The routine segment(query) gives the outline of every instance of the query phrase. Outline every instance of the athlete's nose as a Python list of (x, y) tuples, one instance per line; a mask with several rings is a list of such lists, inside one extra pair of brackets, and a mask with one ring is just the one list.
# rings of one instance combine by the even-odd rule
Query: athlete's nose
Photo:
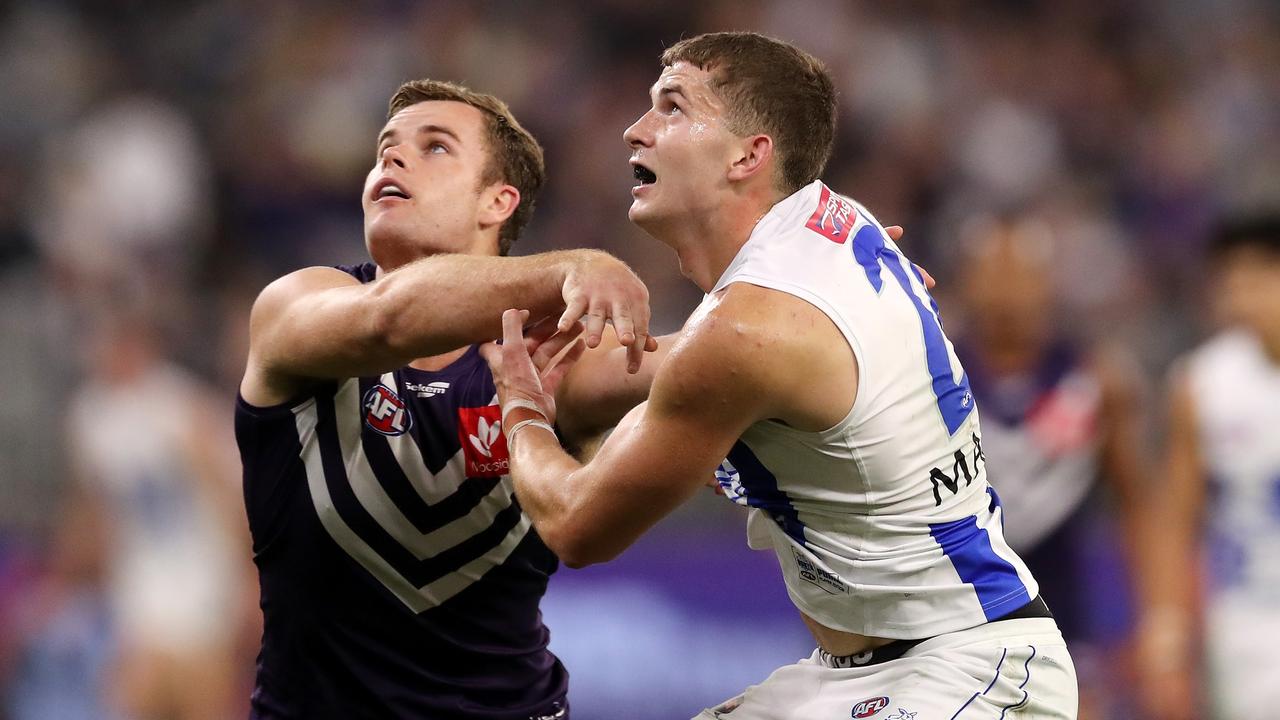
[(404, 157), (398, 145), (389, 145), (382, 151), (381, 162), (384, 168), (389, 164), (393, 164), (401, 168), (405, 168), (406, 166)]
[(651, 113), (647, 112), (624, 131), (623, 141), (629, 146), (633, 148), (649, 146), (652, 144), (652, 134), (649, 130), (647, 121)]

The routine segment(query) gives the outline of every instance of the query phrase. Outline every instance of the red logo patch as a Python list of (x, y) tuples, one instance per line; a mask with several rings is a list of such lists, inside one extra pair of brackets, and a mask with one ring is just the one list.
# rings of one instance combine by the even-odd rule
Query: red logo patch
[(855, 220), (855, 209), (851, 201), (831, 192), (829, 188), (822, 185), (818, 206), (806, 226), (808, 228), (837, 244), (846, 243)]
[(412, 424), (412, 418), (402, 400), (393, 390), (382, 384), (376, 384), (367, 391), (362, 401), (362, 405), (365, 411), (365, 422), (370, 428), (384, 435), (393, 436), (401, 435), (408, 431)]
[(883, 710), (889, 705), (889, 697), (882, 696), (861, 701), (852, 707), (852, 718), (869, 718)]
[(497, 477), (511, 472), (507, 445), (501, 426), (501, 407), (496, 405), (475, 408), (459, 408), (458, 432), (466, 463), (466, 476), (471, 477)]

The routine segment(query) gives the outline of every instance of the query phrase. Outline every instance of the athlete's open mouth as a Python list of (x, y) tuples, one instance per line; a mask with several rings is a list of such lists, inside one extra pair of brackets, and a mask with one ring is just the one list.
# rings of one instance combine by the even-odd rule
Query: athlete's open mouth
[(651, 184), (656, 182), (656, 174), (644, 166), (637, 163), (633, 163), (633, 172), (635, 179), (643, 185)]
[(376, 183), (372, 189), (371, 198), (374, 202), (387, 198), (409, 199), (413, 197), (394, 180), (390, 178), (383, 178)]

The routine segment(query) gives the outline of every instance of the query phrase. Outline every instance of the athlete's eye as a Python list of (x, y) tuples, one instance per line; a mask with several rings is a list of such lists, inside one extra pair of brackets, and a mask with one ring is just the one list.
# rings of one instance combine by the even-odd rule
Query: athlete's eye
[(448, 148), (445, 144), (438, 142), (434, 142), (427, 145), (426, 152), (429, 154), (444, 154), (449, 152)]

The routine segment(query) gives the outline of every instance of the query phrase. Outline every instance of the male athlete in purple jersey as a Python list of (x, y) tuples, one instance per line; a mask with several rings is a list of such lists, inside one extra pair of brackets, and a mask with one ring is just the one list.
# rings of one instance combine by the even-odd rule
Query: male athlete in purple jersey
[(418, 81), (402, 85), (393, 98), (364, 189), (365, 241), (373, 262), (346, 268), (311, 267), (284, 276), (263, 290), (252, 310), (250, 350), (236, 411), (236, 430), (243, 461), (245, 497), (259, 571), (265, 626), (251, 711), (252, 718), (482, 718), (486, 720), (547, 720), (567, 717), (566, 672), (549, 650), (537, 606), (556, 563), (514, 498), (493, 380), (474, 344), (500, 335), (502, 310), (517, 304), (549, 319), (529, 331), (541, 340), (564, 328), (538, 351), (536, 361), (554, 382), (553, 350), (564, 349), (583, 329), (578, 319), (586, 313), (586, 345), (596, 346), (610, 321), (634, 371), (649, 348), (647, 289), (623, 263), (599, 251), (579, 250), (516, 258), (502, 257), (527, 222), (544, 175), (541, 149), (500, 100), (449, 83)]

